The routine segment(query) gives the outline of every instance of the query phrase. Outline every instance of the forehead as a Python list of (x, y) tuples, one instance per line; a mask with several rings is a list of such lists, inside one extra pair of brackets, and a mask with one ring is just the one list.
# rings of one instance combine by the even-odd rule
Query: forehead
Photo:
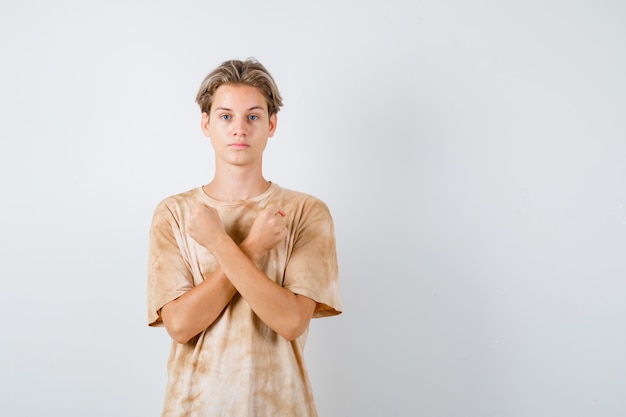
[(224, 84), (215, 90), (212, 109), (225, 108), (235, 110), (246, 110), (255, 107), (260, 107), (267, 111), (268, 107), (265, 98), (260, 89), (249, 85), (235, 84)]

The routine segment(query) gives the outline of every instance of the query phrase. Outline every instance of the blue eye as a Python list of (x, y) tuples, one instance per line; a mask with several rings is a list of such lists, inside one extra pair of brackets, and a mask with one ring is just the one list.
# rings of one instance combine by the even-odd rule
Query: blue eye
[(221, 115), (220, 118), (223, 120), (230, 120), (231, 116), (227, 114), (223, 114), (225, 115)]
[(255, 115), (251, 115), (248, 117), (250, 121), (251, 119), (252, 121), (260, 119), (259, 118), (259, 116)]

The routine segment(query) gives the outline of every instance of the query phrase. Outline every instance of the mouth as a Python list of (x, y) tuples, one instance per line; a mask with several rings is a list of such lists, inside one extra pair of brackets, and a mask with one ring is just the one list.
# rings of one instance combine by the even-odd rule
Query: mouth
[(228, 145), (228, 146), (235, 149), (245, 149), (250, 147), (251, 146), (246, 143), (242, 142), (235, 142)]

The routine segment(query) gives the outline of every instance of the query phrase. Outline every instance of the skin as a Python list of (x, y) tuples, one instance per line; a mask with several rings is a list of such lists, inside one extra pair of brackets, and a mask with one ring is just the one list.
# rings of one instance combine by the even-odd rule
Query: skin
[[(308, 326), (316, 305), (315, 301), (303, 296), (295, 294), (271, 280), (256, 266), (260, 259), (285, 238), (287, 232), (281, 208), (275, 205), (268, 206), (256, 218), (248, 235), (239, 246), (226, 233), (216, 210), (199, 202), (194, 208), (186, 232), (214, 255), (220, 266), (201, 283), (177, 299), (165, 305), (161, 311), (162, 320), (170, 336), (179, 343), (186, 343), (193, 337), (210, 326), (237, 292), (244, 298), (261, 320), (273, 330), (288, 340), (294, 340), (301, 335)], [(268, 115), (267, 104), (263, 95), (257, 88), (246, 85), (222, 85), (216, 91), (210, 114), (202, 113), (201, 126), (203, 134), (211, 140), (215, 155), (215, 174), (213, 180), (202, 189), (215, 200), (230, 202), (251, 198), (264, 192), (270, 184), (262, 175), (262, 156), (268, 140), (274, 134), (277, 123), (276, 114)]]

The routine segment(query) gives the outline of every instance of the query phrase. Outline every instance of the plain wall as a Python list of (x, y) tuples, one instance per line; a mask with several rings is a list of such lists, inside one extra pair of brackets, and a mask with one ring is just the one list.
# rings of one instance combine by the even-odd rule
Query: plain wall
[(201, 134), (195, 92), (207, 72), (226, 59), (255, 56), (273, 73), (284, 97), (277, 133), (265, 151), (266, 177), (283, 186), (313, 193), (328, 203), (336, 222), (344, 315), (312, 322), (306, 355), (321, 417), (439, 416), (622, 416), (626, 414), (626, 85), (626, 3), (618, 1), (276, 1), (3, 1), (0, 7), (0, 149), (2, 209), (0, 220), (0, 415), (13, 417), (66, 416), (157, 416), (162, 405), (169, 340), (165, 330), (146, 327), (146, 278), (148, 231), (153, 210), (160, 199), (209, 182), (214, 168), (210, 144)]

